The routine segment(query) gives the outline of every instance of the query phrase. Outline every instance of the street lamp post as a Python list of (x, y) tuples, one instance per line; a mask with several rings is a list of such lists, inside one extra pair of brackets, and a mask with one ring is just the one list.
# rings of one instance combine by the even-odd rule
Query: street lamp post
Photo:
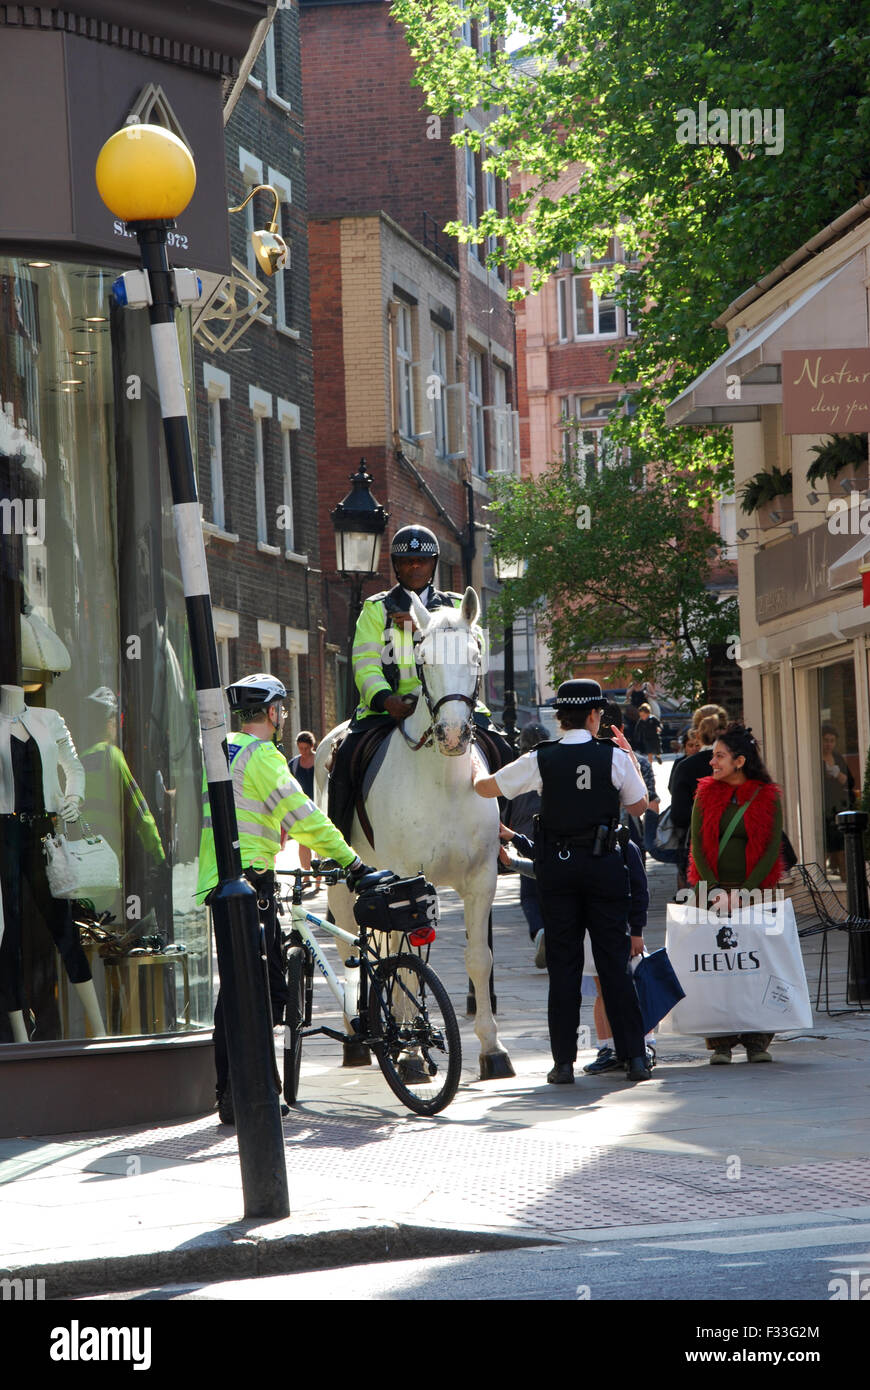
[[(512, 620), (505, 625), (504, 646), (504, 691), (502, 719), (507, 739), (514, 753), (516, 753), (518, 736), (516, 725), (517, 716), (514, 665), (514, 634)], [(525, 560), (502, 557), (494, 554), (493, 561), (496, 578), (500, 584), (521, 578), (525, 571)]]
[(357, 703), (352, 661), (353, 638), (360, 607), (363, 583), (378, 573), (381, 544), (389, 515), (371, 494), (370, 487), (373, 480), (366, 470), (366, 460), (362, 458), (356, 473), (351, 476), (352, 491), (330, 512), (335, 533), (337, 570), (352, 581), (348, 628), (347, 655), (346, 712), (350, 719)]
[(210, 901), (222, 991), (246, 1216), (282, 1219), (290, 1212), (269, 996), (255, 891), (242, 875), (237, 822), (227, 752), (227, 737), (202, 528), (175, 316), (179, 287), (191, 273), (170, 270), (167, 253), (167, 233), (193, 196), (196, 174), (192, 156), (182, 141), (160, 126), (132, 125), (113, 134), (100, 151), (95, 174), (100, 195), (114, 215), (127, 223), (138, 239), (143, 269), (121, 278), (117, 302), (148, 307), (190, 639), (202, 745), (219, 880)]

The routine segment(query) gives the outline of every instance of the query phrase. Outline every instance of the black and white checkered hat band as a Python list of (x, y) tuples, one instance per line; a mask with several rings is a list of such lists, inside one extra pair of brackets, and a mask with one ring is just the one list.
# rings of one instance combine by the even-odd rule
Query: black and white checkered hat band
[(603, 707), (606, 702), (602, 697), (586, 696), (588, 697), (569, 697), (557, 698), (556, 707), (571, 706), (588, 706)]
[(407, 554), (436, 556), (438, 553), (436, 545), (430, 541), (422, 541), (414, 537), (410, 542), (404, 542), (394, 543), (391, 549), (391, 555), (395, 556)]

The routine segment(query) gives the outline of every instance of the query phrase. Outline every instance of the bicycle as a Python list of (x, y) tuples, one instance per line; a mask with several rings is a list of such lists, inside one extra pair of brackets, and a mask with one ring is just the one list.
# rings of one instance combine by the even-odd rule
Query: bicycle
[[(285, 1017), (284, 1098), (292, 1106), (298, 1099), (303, 1039), (321, 1034), (345, 1043), (352, 1041), (370, 1048), (390, 1088), (402, 1103), (419, 1115), (433, 1115), (446, 1108), (457, 1092), (461, 1071), (461, 1043), (456, 1017), (446, 989), (427, 961), (438, 915), (437, 894), (422, 877), (402, 880), (388, 871), (373, 872), (358, 882), (354, 913), (359, 929), (356, 936), (307, 910), (302, 904), (303, 880), (318, 876), (329, 886), (342, 881), (345, 871), (327, 861), (313, 862), (310, 870), (278, 870), (276, 878), (292, 877), (290, 929), (281, 933), (288, 993)], [(326, 1026), (312, 1027), (313, 987), (316, 965), (352, 1028), (349, 1034)], [(313, 930), (322, 929), (355, 951), (345, 966), (359, 974), (342, 985), (326, 959)], [(389, 942), (397, 935), (401, 938), (398, 951), (389, 955)], [(279, 896), (279, 913), (289, 898)], [(413, 951), (425, 948), (427, 959)]]

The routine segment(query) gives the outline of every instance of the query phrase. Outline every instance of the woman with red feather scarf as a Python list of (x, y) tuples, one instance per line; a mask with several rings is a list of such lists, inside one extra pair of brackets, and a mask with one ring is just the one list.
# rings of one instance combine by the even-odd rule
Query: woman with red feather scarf
[[(706, 883), (708, 896), (714, 887), (725, 890), (773, 889), (786, 869), (781, 854), (783, 826), (781, 794), (762, 761), (758, 745), (750, 729), (733, 722), (717, 737), (712, 754), (711, 775), (698, 783), (691, 820), (691, 848), (688, 877), (690, 884)], [(768, 1049), (773, 1033), (742, 1033), (705, 1039), (712, 1065), (731, 1063), (733, 1046), (745, 1045), (748, 1062), (770, 1062), (772, 1058)]]

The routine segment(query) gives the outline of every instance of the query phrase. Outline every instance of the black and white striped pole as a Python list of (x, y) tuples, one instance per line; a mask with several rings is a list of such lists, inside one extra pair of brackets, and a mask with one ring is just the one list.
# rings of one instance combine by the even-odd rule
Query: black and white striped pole
[(142, 125), (125, 127), (106, 142), (97, 162), (97, 185), (104, 202), (137, 235), (144, 271), (124, 275), (120, 301), (148, 307), (189, 631), (203, 753), (219, 881), (210, 902), (218, 958), (246, 1216), (282, 1219), (290, 1213), (269, 995), (255, 891), (242, 875), (235, 806), (229, 769), (225, 720), (200, 512), (175, 314), (180, 295), (191, 299), (189, 272), (170, 270), (167, 253), (167, 231), (192, 198), (196, 171), (186, 145), (161, 127)]

